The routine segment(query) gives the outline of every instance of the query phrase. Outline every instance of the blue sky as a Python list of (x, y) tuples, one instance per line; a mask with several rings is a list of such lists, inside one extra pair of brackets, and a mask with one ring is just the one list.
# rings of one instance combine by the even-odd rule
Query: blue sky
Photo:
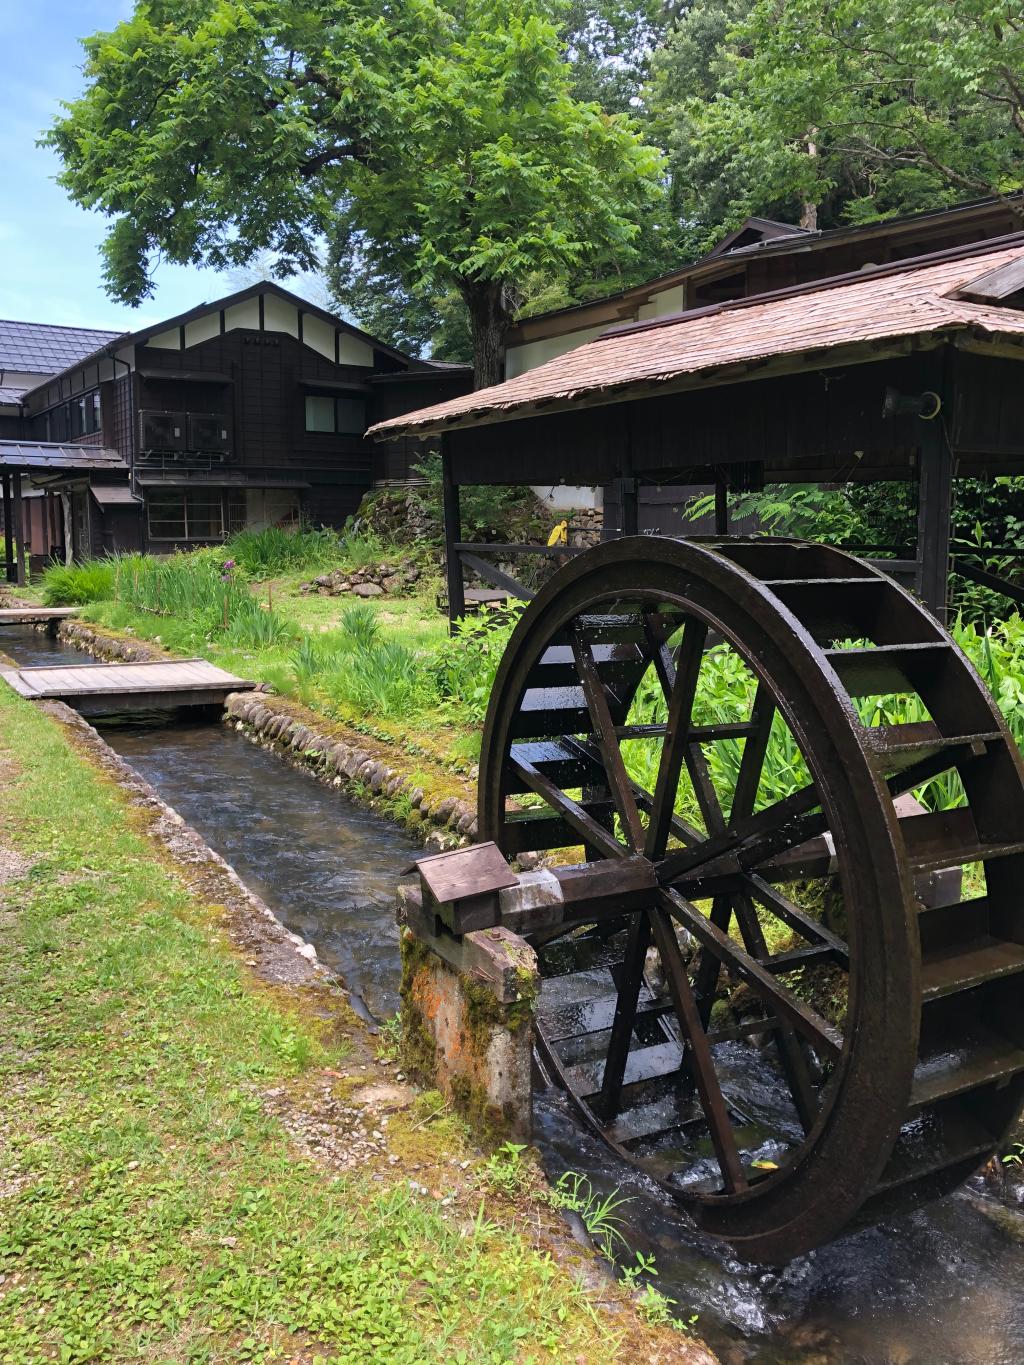
[(155, 273), (156, 294), (135, 311), (109, 299), (103, 292), (98, 248), (104, 234), (104, 219), (74, 206), (53, 179), (59, 167), (55, 156), (34, 143), (52, 119), (62, 99), (73, 99), (82, 89), (80, 36), (113, 27), (132, 10), (130, 0), (0, 0), (0, 49), (3, 53), (0, 93), (0, 318), (131, 330), (182, 312), (201, 302), (232, 292), (233, 282), (214, 272), (162, 264)]

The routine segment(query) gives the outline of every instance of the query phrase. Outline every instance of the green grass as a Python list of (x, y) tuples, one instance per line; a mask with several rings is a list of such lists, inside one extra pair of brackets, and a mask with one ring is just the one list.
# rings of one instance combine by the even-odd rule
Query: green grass
[[(0, 693), (0, 844), (35, 861), (26, 875), (0, 889), (0, 1201), (0, 1360), (213, 1362), (288, 1359), (381, 1363), (615, 1360), (623, 1318), (610, 1331), (572, 1280), (478, 1193), (450, 1210), (411, 1191), (401, 1167), (366, 1165), (336, 1178), (299, 1154), (260, 1096), (283, 1087), (298, 1096), (346, 1063), (346, 1045), (327, 1040), (315, 1016), (251, 985), (220, 938), (213, 909), (196, 902), (130, 823), (121, 796), (74, 752), (54, 722), (13, 696)], [(419, 1167), (421, 1182), (432, 1186), (449, 1168)], [(432, 1161), (444, 1160), (437, 1136), (426, 1135)]]

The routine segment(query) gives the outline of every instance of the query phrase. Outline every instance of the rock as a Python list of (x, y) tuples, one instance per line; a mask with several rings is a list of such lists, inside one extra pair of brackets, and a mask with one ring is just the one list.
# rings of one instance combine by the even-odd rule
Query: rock
[(415, 808), (419, 808), (423, 802), (424, 798), (424, 790), (420, 787), (415, 787), (409, 794), (409, 800), (411, 805)]
[(354, 592), (362, 598), (371, 598), (383, 595), (383, 589), (375, 583), (364, 582), (359, 584), (354, 588)]

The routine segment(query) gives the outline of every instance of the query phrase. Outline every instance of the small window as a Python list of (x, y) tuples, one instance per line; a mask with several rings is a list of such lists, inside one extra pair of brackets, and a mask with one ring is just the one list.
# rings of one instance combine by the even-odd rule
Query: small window
[(335, 423), (334, 400), (330, 397), (314, 395), (307, 395), (305, 401), (305, 423), (307, 432), (324, 432), (333, 433), (335, 429)]
[(89, 423), (88, 431), (92, 432), (98, 432), (101, 428), (101, 407), (100, 394), (99, 390), (94, 390), (90, 397), (90, 406), (88, 415)]
[(360, 397), (332, 397), (317, 395), (307, 395), (305, 401), (305, 426), (307, 432), (331, 433), (362, 436), (366, 428), (366, 402)]
[(337, 420), (337, 432), (345, 434), (362, 435), (366, 428), (366, 416), (364, 399), (341, 397), (336, 400)]
[(179, 542), (199, 540), (206, 541), (223, 539), (224, 531), (222, 494), (220, 489), (203, 489), (189, 490), (166, 489), (152, 491), (147, 497), (147, 512), (150, 538), (154, 540)]

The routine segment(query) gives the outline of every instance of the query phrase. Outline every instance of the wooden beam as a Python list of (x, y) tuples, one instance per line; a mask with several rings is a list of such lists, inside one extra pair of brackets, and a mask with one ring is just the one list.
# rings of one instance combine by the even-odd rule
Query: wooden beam
[(24, 586), (26, 580), (24, 556), (24, 516), (22, 494), (22, 474), (15, 470), (13, 477), (12, 517), (16, 560), (16, 570), (13, 581), (19, 586)]
[(5, 553), (4, 557), (6, 577), (8, 582), (14, 582), (16, 578), (16, 569), (14, 545), (13, 516), (13, 503), (11, 486), (12, 474), (8, 471), (2, 471), (2, 494), (4, 525), (4, 539)]
[(459, 486), (455, 483), (452, 474), (450, 454), (444, 449), (445, 443), (442, 437), (443, 498), (445, 544), (446, 554), (446, 572), (449, 622), (452, 626), (465, 616), (465, 596), (462, 563), (456, 544), (461, 541), (461, 524)]
[(509, 575), (472, 553), (460, 552), (456, 546), (455, 555), (462, 568), (470, 568), (486, 581), (521, 601), (530, 601), (535, 594)]
[(950, 526), (954, 459), (947, 435), (942, 412), (933, 421), (920, 420), (921, 434), (918, 497), (918, 549), (917, 592), (925, 604), (941, 622), (945, 622), (950, 561)]

